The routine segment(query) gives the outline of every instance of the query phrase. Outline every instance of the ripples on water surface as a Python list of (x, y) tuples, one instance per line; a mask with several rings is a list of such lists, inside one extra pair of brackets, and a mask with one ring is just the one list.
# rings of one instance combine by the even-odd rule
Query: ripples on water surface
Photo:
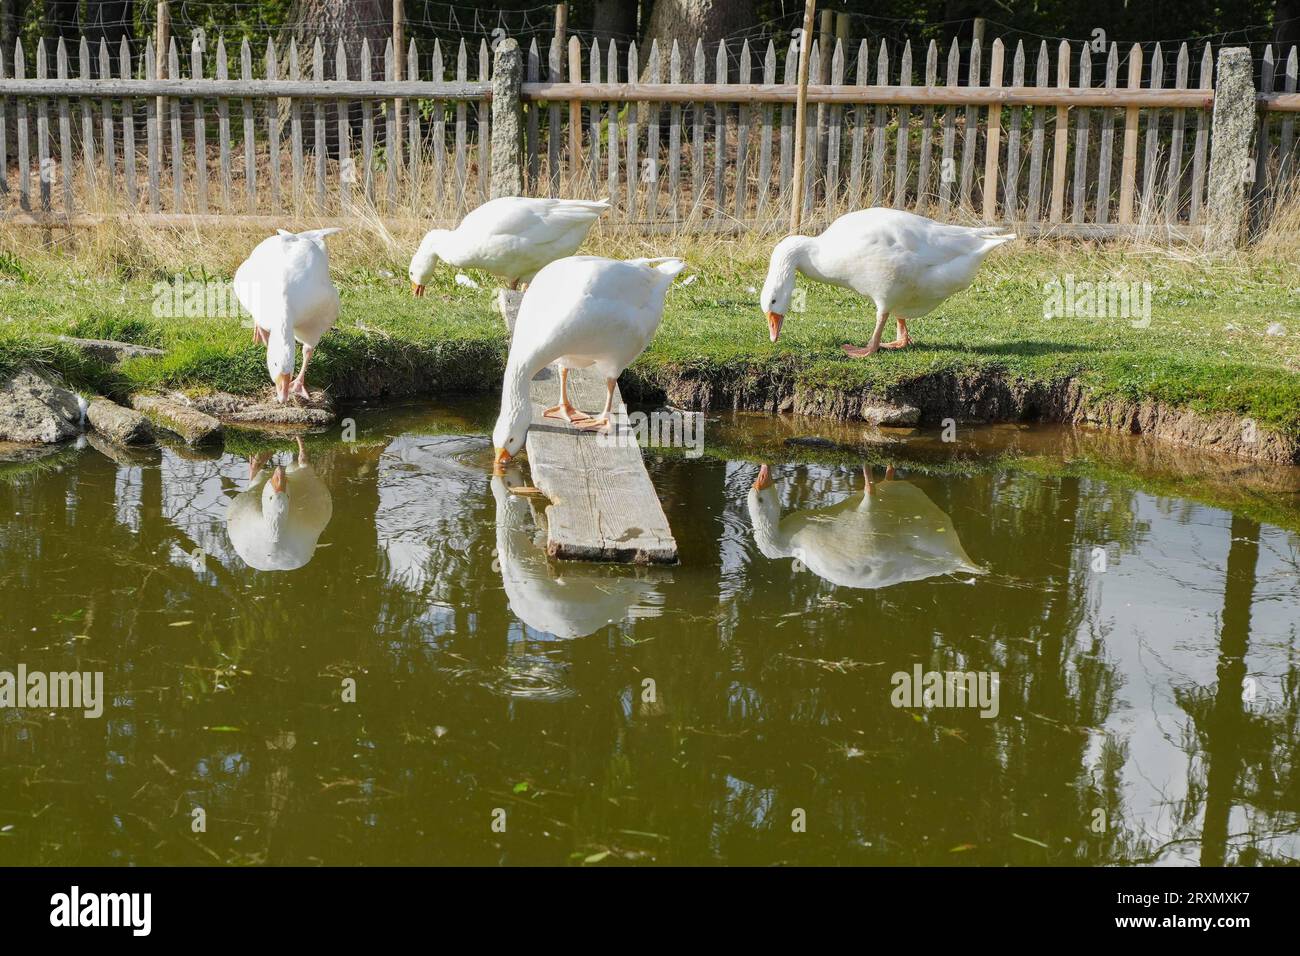
[[(535, 502), (507, 492), (527, 476), (490, 479), (489, 408), (458, 404), (451, 410), (358, 411), (358, 443), (309, 438), (301, 464), (293, 439), (209, 458), (170, 449), (114, 461), (89, 446), (10, 473), (0, 485), (3, 670), (103, 670), (109, 706), (98, 721), (65, 711), (0, 710), (0, 863), (557, 863), (568, 862), (993, 864), (1294, 862), (1300, 793), (1297, 765), (1297, 535), (1238, 514), (1101, 480), (1037, 476), (1024, 468), (949, 476), (900, 464), (892, 482), (877, 465), (868, 501), (862, 464), (770, 460), (771, 487), (754, 491), (758, 463), (649, 455), (650, 469), (681, 547), (680, 567), (637, 569), (548, 563)], [(1000, 672), (1000, 713), (892, 707), (890, 676), (923, 669)], [(208, 832), (190, 833), (190, 811), (205, 808)], [(491, 830), (494, 808), (507, 810), (506, 833)], [(791, 832), (794, 810), (806, 811), (807, 833)], [(356, 703), (342, 701), (344, 680), (356, 680)], [(283, 492), (269, 479), (283, 465)]]

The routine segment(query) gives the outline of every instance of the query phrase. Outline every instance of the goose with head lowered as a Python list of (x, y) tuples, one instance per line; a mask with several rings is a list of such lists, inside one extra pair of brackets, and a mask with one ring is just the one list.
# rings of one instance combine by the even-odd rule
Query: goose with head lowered
[(528, 282), (547, 264), (573, 254), (583, 242), (595, 221), (611, 207), (607, 200), (594, 201), (520, 197), (500, 197), (483, 204), (468, 214), (455, 230), (433, 229), (424, 236), (410, 264), (409, 275), (414, 296), (422, 296), (439, 260), (464, 268), (477, 268), (497, 276), (515, 289), (521, 281)]
[[(295, 234), (284, 230), (262, 241), (236, 271), (234, 282), (236, 298), (253, 319), (253, 340), (267, 346), (267, 368), (274, 386), (277, 401), (285, 402), (291, 394), (306, 399), (310, 397), (305, 384), (306, 369), (320, 339), (336, 322), (339, 312), (339, 294), (329, 275), (329, 264), (324, 239), (340, 229), (324, 228)], [(303, 362), (297, 377), (293, 377), (296, 358), (296, 340), (303, 343)]]
[[(788, 236), (774, 247), (760, 303), (767, 316), (771, 340), (777, 341), (794, 293), (796, 273), (817, 281), (852, 290), (873, 300), (877, 311), (875, 328), (867, 346), (842, 345), (849, 357), (866, 357), (881, 349), (901, 349), (912, 343), (906, 321), (928, 314), (950, 296), (968, 287), (989, 251), (1017, 237), (997, 227), (965, 227), (937, 222), (905, 211), (887, 208), (874, 208), (848, 213), (836, 219), (819, 237)], [(897, 336), (893, 342), (881, 343), (883, 329), (890, 315), (897, 320)]]
[[(493, 432), (498, 467), (522, 451), (533, 416), (528, 389), (533, 378), (552, 362), (560, 366), (560, 404), (545, 411), (548, 417), (561, 418), (585, 430), (607, 429), (617, 378), (646, 348), (661, 323), (667, 291), (675, 277), (685, 268), (685, 261), (675, 258), (616, 260), (598, 257), (570, 257), (553, 262), (539, 272), (523, 296), (507, 362), (500, 413)], [(567, 386), (569, 370), (593, 367), (606, 379), (607, 396), (604, 411), (594, 416), (579, 411), (568, 401)]]

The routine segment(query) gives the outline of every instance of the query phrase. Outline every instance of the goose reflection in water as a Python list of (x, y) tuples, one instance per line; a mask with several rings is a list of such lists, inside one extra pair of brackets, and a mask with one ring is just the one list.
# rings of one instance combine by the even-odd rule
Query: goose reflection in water
[(332, 498), (328, 488), (309, 463), (302, 440), (297, 438), (297, 459), (286, 467), (278, 465), (268, 469), (271, 453), (257, 453), (249, 461), (249, 487), (231, 499), (227, 512), (227, 528), (232, 545), (241, 559), (255, 569), (265, 571), (286, 571), (301, 568), (311, 560), (319, 538), (332, 517)]
[(873, 481), (870, 466), (864, 466), (865, 490), (828, 507), (795, 511), (782, 518), (779, 497), (768, 465), (763, 464), (747, 498), (756, 545), (770, 559), (795, 558), (820, 577), (836, 585), (862, 589), (878, 589), (956, 572), (985, 573), (966, 554), (949, 517), (919, 488), (907, 481), (896, 479), (892, 465), (887, 469), (883, 481)]
[(534, 521), (530, 499), (511, 493), (509, 489), (524, 484), (516, 466), (508, 465), (490, 481), (496, 505), (496, 556), (511, 611), (528, 627), (565, 639), (585, 637), (610, 624), (617, 624), (633, 618), (658, 616), (662, 602), (656, 584), (670, 579), (666, 571), (565, 563), (562, 574), (554, 574), (545, 553), (546, 535)]

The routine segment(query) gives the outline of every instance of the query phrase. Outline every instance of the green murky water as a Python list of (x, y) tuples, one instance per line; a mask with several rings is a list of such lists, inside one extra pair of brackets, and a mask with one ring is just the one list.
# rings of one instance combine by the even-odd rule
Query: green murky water
[[(87, 446), (0, 481), (0, 671), (102, 671), (106, 698), (102, 718), (55, 706), (0, 709), (0, 863), (638, 863), (1037, 864), (1294, 862), (1299, 854), (1300, 537), (1216, 508), (1096, 479), (1044, 477), (1019, 469), (928, 476), (906, 463), (933, 435), (882, 447), (899, 458), (891, 481), (877, 462), (869, 495), (860, 462), (808, 463), (808, 447), (782, 443), (796, 423), (710, 419), (705, 441), (771, 447), (771, 487), (754, 493), (756, 462), (649, 454), (650, 471), (680, 544), (682, 565), (662, 570), (549, 565), (540, 547), (535, 504), (490, 478), (489, 407), (459, 405), (356, 413), (358, 442), (310, 438), (301, 464), (292, 438), (254, 455), (187, 456), (171, 449), (116, 461)], [(896, 705), (897, 673), (997, 674), (996, 708)], [(1064, 433), (1035, 429), (1013, 439), (1058, 455)], [(287, 469), (281, 499), (268, 479), (277, 463)], [(1276, 493), (1286, 507), (1297, 504), (1294, 484)], [(998, 445), (992, 430), (969, 441)]]

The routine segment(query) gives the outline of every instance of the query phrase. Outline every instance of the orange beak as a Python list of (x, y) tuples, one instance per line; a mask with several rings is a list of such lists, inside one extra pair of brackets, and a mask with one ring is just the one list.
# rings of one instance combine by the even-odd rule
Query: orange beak
[(494, 474), (504, 474), (504, 468), (511, 458), (510, 453), (502, 448), (495, 449)]
[(425, 293), (425, 285), (413, 282), (412, 281), (411, 289), (414, 297), (423, 297)]
[(285, 481), (284, 471), (282, 466), (277, 466), (274, 470), (269, 480), (271, 485), (276, 493), (281, 493), (284, 491)]
[(774, 343), (778, 341), (784, 317), (783, 315), (769, 311), (766, 313), (769, 326), (771, 341)]
[(756, 490), (763, 490), (772, 486), (773, 482), (770, 474), (770, 470), (768, 464), (761, 464), (758, 475), (752, 487)]

